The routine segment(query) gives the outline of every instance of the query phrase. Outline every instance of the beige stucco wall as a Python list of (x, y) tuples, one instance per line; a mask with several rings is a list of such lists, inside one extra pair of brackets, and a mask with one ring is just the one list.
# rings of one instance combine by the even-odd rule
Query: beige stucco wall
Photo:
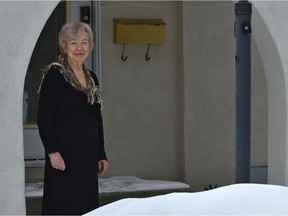
[[(141, 177), (155, 179), (179, 180), (187, 182), (196, 190), (201, 190), (209, 184), (225, 185), (234, 182), (235, 168), (235, 57), (234, 19), (234, 3), (225, 1), (221, 2), (194, 1), (174, 2), (140, 2), (122, 2), (108, 1), (102, 7), (102, 54), (103, 66), (102, 77), (105, 106), (104, 113), (107, 149), (110, 155), (110, 169), (107, 175), (135, 175)], [(121, 61), (121, 45), (113, 44), (113, 18), (162, 18), (166, 23), (165, 44), (151, 47), (151, 60), (147, 63), (144, 58), (146, 49), (145, 45), (127, 45), (125, 51), (128, 58), (126, 62)], [(253, 166), (267, 166), (267, 103), (266, 80), (257, 48), (253, 42), (252, 127), (252, 160)]]
[(184, 38), (183, 42), (184, 68), (184, 96), (185, 106), (184, 110), (185, 126), (184, 133), (185, 145), (185, 165), (186, 181), (192, 184), (193, 189), (200, 190), (209, 185), (220, 185), (233, 183), (235, 180), (235, 116), (235, 77), (234, 48), (235, 40), (233, 34), (233, 4), (230, 2), (192, 2), (183, 2), (183, 34)]
[[(182, 118), (183, 112), (182, 57), (181, 2), (163, 2), (149, 1), (145, 2), (121, 1), (106, 1), (101, 9), (102, 17), (102, 79), (103, 95), (105, 99), (104, 112), (106, 140), (110, 163), (108, 175), (134, 175), (144, 178), (152, 179), (183, 180), (184, 165), (183, 150), (183, 122)], [(147, 45), (126, 45), (124, 54), (129, 57), (124, 63), (121, 58), (122, 45), (113, 43), (113, 18), (156, 18), (163, 19), (166, 24), (165, 29), (165, 42), (161, 45), (150, 45), (150, 61), (145, 61), (145, 56)]]
[(252, 38), (251, 49), (252, 53), (251, 72), (251, 79), (252, 83), (251, 90), (251, 165), (255, 167), (266, 167), (268, 164), (268, 105), (268, 101), (267, 82), (265, 72), (260, 54), (258, 48), (255, 43), (255, 39), (252, 33)]

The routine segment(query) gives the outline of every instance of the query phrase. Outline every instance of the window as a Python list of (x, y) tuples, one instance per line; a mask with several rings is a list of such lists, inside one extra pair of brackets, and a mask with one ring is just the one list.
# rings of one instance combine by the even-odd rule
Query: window
[(26, 75), (24, 87), (23, 108), (23, 122), (26, 124), (36, 123), (37, 119), (37, 115), (39, 95), (38, 96), (37, 92), (42, 74), (42, 70), (45, 66), (53, 61), (55, 61), (60, 52), (58, 48), (58, 34), (61, 28), (66, 21), (66, 1), (61, 1), (57, 6), (46, 23), (43, 29), (37, 42), (30, 61)]
[(24, 144), (25, 166), (43, 166), (44, 162), (44, 149), (41, 140), (39, 136), (38, 130), (35, 126), (37, 120), (38, 104), (39, 96), (37, 92), (40, 82), (42, 75), (42, 70), (46, 65), (55, 60), (60, 53), (58, 49), (58, 34), (62, 26), (66, 21), (66, 1), (61, 1), (57, 6), (46, 23), (39, 37), (35, 47), (27, 70), (24, 87), (23, 104), (23, 116), (24, 128), (23, 132), (24, 138)]

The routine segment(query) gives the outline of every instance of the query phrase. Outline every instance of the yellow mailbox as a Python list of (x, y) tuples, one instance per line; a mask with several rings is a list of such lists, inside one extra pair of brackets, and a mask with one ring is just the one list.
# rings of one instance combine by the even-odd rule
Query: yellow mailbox
[(160, 19), (131, 19), (119, 18), (115, 18), (114, 21), (114, 42), (118, 44), (162, 44), (164, 41), (164, 29), (165, 23)]
[(114, 43), (118, 44), (122, 44), (122, 55), (121, 57), (122, 61), (126, 61), (127, 57), (128, 56), (124, 57), (125, 44), (147, 44), (147, 48), (145, 58), (148, 62), (150, 59), (149, 54), (150, 44), (162, 44), (164, 41), (164, 30), (165, 24), (163, 20), (159, 19), (140, 19), (118, 18), (114, 18)]

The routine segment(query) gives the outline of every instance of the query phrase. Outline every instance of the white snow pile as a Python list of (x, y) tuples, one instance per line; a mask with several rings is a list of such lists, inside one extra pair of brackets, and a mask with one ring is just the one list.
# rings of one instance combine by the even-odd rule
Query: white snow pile
[(25, 186), (25, 196), (28, 197), (42, 197), (43, 195), (43, 182), (40, 182), (36, 183), (26, 183)]
[(190, 186), (186, 184), (179, 182), (168, 181), (156, 180), (146, 180), (142, 179), (132, 176), (114, 176), (116, 177), (104, 178), (100, 178), (99, 181), (99, 193), (120, 192), (140, 191), (155, 190), (177, 189), (185, 189), (190, 188)]
[(146, 198), (126, 198), (104, 206), (85, 214), (86, 216), (99, 215), (288, 215), (288, 187), (272, 185), (256, 184), (233, 184), (235, 185), (226, 186), (211, 190), (193, 193), (174, 193)]
[[(186, 189), (190, 188), (190, 186), (186, 184), (179, 182), (168, 181), (154, 180), (146, 180), (142, 179), (132, 176), (114, 176), (116, 177), (104, 178), (99, 178), (99, 193), (121, 192), (142, 191), (153, 190)], [(25, 193), (26, 197), (39, 197), (43, 196), (43, 181), (38, 183), (26, 183), (25, 189)]]

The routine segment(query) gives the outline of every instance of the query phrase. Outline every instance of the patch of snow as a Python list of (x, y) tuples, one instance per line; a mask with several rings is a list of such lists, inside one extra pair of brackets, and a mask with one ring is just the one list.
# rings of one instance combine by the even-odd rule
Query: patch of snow
[(190, 188), (190, 186), (186, 184), (179, 182), (168, 181), (154, 180), (146, 180), (142, 179), (132, 176), (114, 176), (116, 177), (104, 178), (100, 178), (99, 181), (99, 193), (119, 192), (140, 191), (155, 190), (182, 189), (186, 189)]
[[(153, 190), (186, 189), (190, 188), (190, 186), (186, 184), (179, 182), (168, 181), (152, 180), (146, 180), (142, 179), (132, 176), (114, 176), (116, 177), (104, 178), (99, 178), (99, 193), (121, 192), (142, 191)], [(25, 191), (26, 197), (39, 197), (43, 196), (43, 181), (38, 183), (26, 183)]]
[(36, 183), (26, 183), (25, 186), (25, 196), (28, 197), (42, 197), (43, 195), (43, 182), (40, 182)]
[(288, 215), (288, 187), (262, 184), (233, 184), (235, 185), (226, 186), (207, 191), (192, 193), (173, 193), (146, 198), (129, 198), (120, 200), (99, 208), (86, 214), (86, 216), (98, 215)]

